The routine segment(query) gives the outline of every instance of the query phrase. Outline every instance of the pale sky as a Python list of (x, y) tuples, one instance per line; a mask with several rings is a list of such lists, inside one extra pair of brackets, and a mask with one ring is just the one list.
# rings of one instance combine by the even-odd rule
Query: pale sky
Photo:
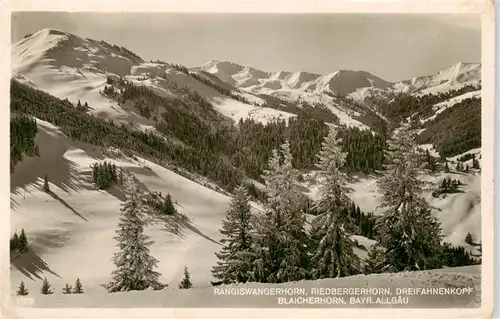
[(388, 81), (397, 81), (435, 73), (457, 62), (481, 63), (481, 25), (479, 15), (432, 15), (386, 14), (306, 14), (302, 15), (282, 14), (225, 14), (125, 13), (46, 13), (13, 13), (12, 18), (12, 42), (18, 41), (27, 33), (32, 33), (44, 28), (56, 28), (84, 37), (100, 40), (126, 47), (146, 60), (158, 59), (191, 67), (202, 65), (211, 60), (229, 61), (270, 72), (281, 71), (305, 71), (324, 74), (343, 69), (367, 71)]

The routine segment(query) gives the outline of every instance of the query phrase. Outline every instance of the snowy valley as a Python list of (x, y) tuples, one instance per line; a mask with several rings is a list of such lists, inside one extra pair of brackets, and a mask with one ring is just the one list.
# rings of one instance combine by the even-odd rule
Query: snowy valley
[[(267, 72), (229, 62), (212, 61), (202, 66), (189, 69), (181, 65), (160, 61), (146, 61), (126, 48), (52, 29), (43, 29), (12, 45), (11, 118), (11, 238), (24, 231), (28, 244), (11, 254), (11, 290), (14, 301), (22, 281), (36, 307), (278, 307), (276, 298), (230, 296), (226, 299), (215, 296), (213, 289), (222, 283), (222, 287), (362, 287), (379, 285), (386, 287), (474, 287), (474, 296), (446, 296), (437, 303), (429, 297), (414, 297), (409, 304), (391, 304), (395, 307), (476, 307), (480, 305), (481, 277), (481, 64), (459, 63), (436, 74), (393, 83), (363, 71), (340, 70), (324, 74), (285, 71)], [(230, 209), (243, 189), (250, 200), (251, 219), (264, 218), (265, 213), (289, 202), (303, 215), (303, 234), (314, 228), (324, 195), (324, 184), (345, 178), (345, 194), (334, 195), (354, 208), (347, 213), (355, 220), (357, 230), (347, 233), (346, 246), (359, 262), (359, 269), (351, 272), (332, 266), (342, 276), (328, 276), (317, 269), (298, 279), (286, 280), (278, 274), (274, 281), (255, 278), (246, 283), (220, 282), (212, 275), (225, 239), (220, 231)], [(406, 270), (364, 272), (377, 246), (374, 222), (385, 215), (384, 194), (380, 187), (387, 170), (389, 140), (405, 127), (404, 120), (412, 120), (406, 129), (416, 131), (414, 141), (421, 152), (421, 197), (440, 224), (442, 242), (450, 245), (439, 266), (409, 265)], [(151, 213), (143, 231), (153, 242), (149, 251), (158, 261), (158, 281), (167, 286), (157, 290), (108, 293), (105, 287), (112, 279), (115, 268), (112, 258), (119, 250), (114, 236), (120, 220), (122, 207), (129, 199), (130, 183), (144, 194), (159, 194), (159, 208), (169, 197), (176, 213)], [(324, 150), (329, 132), (337, 131), (342, 141), (334, 142), (335, 165), (317, 160)], [(110, 166), (112, 181), (100, 188), (96, 163)], [(62, 294), (65, 284), (74, 285), (78, 277), (83, 286), (83, 294)], [(185, 266), (189, 272), (192, 289), (182, 289), (178, 287), (185, 274)], [(44, 277), (49, 281), (54, 294), (40, 294)], [(275, 157), (273, 151), (281, 147), (283, 160)], [(373, 305), (350, 304), (350, 307), (377, 307)], [(277, 196), (285, 187), (288, 195)], [(116, 174), (125, 174), (125, 183)]]

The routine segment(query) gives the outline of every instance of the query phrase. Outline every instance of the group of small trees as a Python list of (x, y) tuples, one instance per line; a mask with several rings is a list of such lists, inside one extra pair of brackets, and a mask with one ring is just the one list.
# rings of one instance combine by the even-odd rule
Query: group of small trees
[(158, 214), (163, 215), (171, 216), (178, 213), (175, 207), (170, 194), (168, 194), (164, 197), (160, 192), (151, 192), (145, 197), (145, 201), (147, 205), (155, 210)]
[(77, 103), (76, 109), (80, 111), (85, 112), (89, 109), (89, 106), (87, 102), (86, 102), (82, 105), (81, 101), (79, 99)]
[(357, 231), (355, 231), (357, 234), (366, 237), (370, 239), (375, 239), (377, 233), (375, 228), (376, 220), (375, 216), (371, 213), (366, 213), (362, 212), (359, 206), (353, 202), (348, 206), (346, 207), (347, 213), (353, 219), (353, 223), (357, 226)]
[(453, 180), (449, 177), (443, 179), (441, 185), (440, 183), (439, 189), (435, 190), (432, 194), (435, 198), (442, 194), (456, 193), (457, 192), (460, 185), (463, 183), (456, 179), (453, 179)]
[(91, 166), (92, 168), (92, 180), (99, 189), (105, 189), (118, 182), (121, 184), (123, 183), (123, 173), (122, 169), (118, 174), (116, 165), (105, 161), (102, 163), (95, 163)]
[(22, 160), (24, 155), (29, 156), (39, 156), (39, 149), (35, 142), (35, 139), (38, 131), (37, 124), (34, 118), (25, 114), (18, 116), (13, 116), (10, 121), (10, 167), (12, 172), (18, 163)]
[(102, 94), (111, 98), (117, 97), (118, 93), (112, 85), (110, 86), (105, 85), (104, 90), (103, 89)]
[(480, 169), (480, 167), (479, 160), (477, 159), (475, 154), (465, 154), (465, 155), (459, 158), (458, 157), (457, 163), (455, 167), (457, 171), (463, 171), (468, 172), (471, 168), (468, 163), (464, 165), (464, 162), (468, 160), (472, 159), (472, 168), (475, 169)]
[(75, 283), (75, 287), (74, 288), (67, 283), (63, 289), (63, 294), (79, 294), (83, 293), (83, 288), (79, 278), (78, 277)]
[(28, 241), (24, 229), (22, 229), (20, 234), (18, 237), (17, 232), (16, 232), (10, 240), (10, 251), (12, 252), (16, 252), (20, 254), (21, 254), (27, 251), (29, 247)]
[[(79, 278), (77, 278), (74, 288), (67, 283), (66, 284), (62, 291), (63, 294), (79, 294), (83, 293), (83, 287), (81, 283)], [(44, 278), (41, 288), (40, 292), (44, 295), (48, 295), (53, 294), (53, 290), (51, 289), (51, 285), (47, 279), (48, 278)], [(29, 294), (29, 292), (25, 285), (23, 281), (21, 281), (20, 285), (17, 291), (17, 295), (21, 296), (25, 296)]]

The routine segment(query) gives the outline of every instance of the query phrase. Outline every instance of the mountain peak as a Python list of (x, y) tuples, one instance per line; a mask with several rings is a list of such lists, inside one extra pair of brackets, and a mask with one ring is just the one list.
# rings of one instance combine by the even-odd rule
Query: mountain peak
[(76, 68), (91, 68), (105, 72), (109, 72), (122, 76), (129, 73), (131, 66), (143, 62), (141, 58), (134, 53), (127, 49), (116, 45), (112, 45), (104, 41), (99, 41), (91, 39), (85, 39), (75, 35), (58, 29), (50, 28), (44, 28), (12, 45), (12, 69), (15, 74), (21, 72), (25, 73), (39, 65), (45, 65), (49, 64), (56, 69), (63, 67)]

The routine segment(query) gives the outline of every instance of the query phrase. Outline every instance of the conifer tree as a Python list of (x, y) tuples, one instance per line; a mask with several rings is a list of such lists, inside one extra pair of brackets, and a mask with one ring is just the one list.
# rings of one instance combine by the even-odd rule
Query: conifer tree
[(71, 294), (72, 292), (72, 288), (67, 282), (65, 286), (65, 287), (62, 288), (62, 293), (65, 294)]
[(22, 281), (21, 281), (20, 285), (17, 291), (17, 295), (20, 296), (25, 296), (29, 294), (29, 292), (25, 286), (24, 282)]
[(117, 268), (112, 273), (112, 281), (106, 285), (108, 292), (112, 292), (136, 290), (144, 290), (150, 288), (157, 290), (163, 288), (163, 285), (158, 281), (160, 274), (153, 269), (157, 267), (158, 260), (151, 256), (149, 248), (152, 243), (147, 235), (144, 234), (145, 221), (143, 220), (145, 207), (142, 200), (140, 192), (135, 182), (130, 182), (126, 196), (126, 201), (122, 204), (121, 215), (115, 238), (118, 242), (119, 252), (114, 254), (113, 261)]
[(341, 141), (337, 136), (337, 131), (333, 127), (323, 142), (321, 151), (319, 153), (319, 162), (318, 166), (325, 176), (325, 180), (320, 189), (321, 198), (317, 202), (317, 210), (320, 214), (315, 219), (311, 228), (312, 238), (315, 241), (312, 262), (314, 270), (314, 278), (329, 278), (340, 277), (354, 274), (358, 272), (359, 268), (359, 259), (353, 250), (354, 244), (346, 232), (354, 229), (353, 220), (349, 213), (349, 203), (344, 193), (345, 187), (345, 176), (340, 172), (340, 168), (344, 165), (347, 154), (341, 151)]
[(222, 247), (221, 251), (216, 254), (218, 260), (217, 265), (213, 267), (212, 272), (213, 276), (226, 284), (241, 282), (247, 282), (251, 276), (253, 256), (252, 247), (252, 230), (250, 205), (248, 195), (244, 186), (240, 186), (236, 189), (230, 204), (230, 208), (219, 232), (225, 237), (220, 240)]
[(53, 292), (50, 288), (51, 286), (47, 279), (48, 278), (44, 278), (42, 285), (41, 292), (41, 294), (48, 295), (48, 294), (52, 294)]
[(22, 229), (19, 238), (19, 247), (18, 247), (21, 252), (26, 252), (28, 249), (28, 242), (27, 237), (25, 233), (24, 229)]
[(44, 176), (44, 181), (43, 190), (48, 193), (49, 191), (50, 193), (50, 186), (49, 188), (48, 177), (46, 173)]
[(445, 167), (445, 172), (448, 173), (450, 172), (449, 165), (448, 167), (448, 163), (446, 160)]
[(122, 185), (124, 184), (124, 175), (123, 168), (120, 168), (119, 175), (119, 184)]
[(163, 210), (166, 215), (173, 215), (177, 212), (175, 207), (172, 201), (171, 195), (169, 194), (168, 193), (164, 201)]
[(363, 269), (363, 273), (367, 275), (369, 274), (386, 273), (394, 271), (391, 264), (386, 264), (385, 253), (385, 249), (378, 244), (375, 244), (371, 249), (366, 260), (366, 262)]
[(179, 285), (179, 289), (187, 289), (192, 288), (193, 285), (190, 279), (190, 275), (186, 266), (184, 269), (184, 276), (182, 280)]
[(75, 283), (75, 286), (73, 290), (74, 295), (75, 294), (79, 294), (83, 293), (83, 288), (79, 278), (78, 277)]
[(257, 259), (254, 264), (253, 281), (276, 283), (299, 280), (308, 278), (310, 265), (308, 249), (308, 236), (304, 229), (305, 217), (301, 211), (299, 202), (300, 194), (293, 183), (298, 173), (292, 166), (292, 158), (288, 141), (281, 146), (281, 152), (274, 150), (269, 162), (269, 170), (264, 171), (265, 191), (268, 197), (265, 214), (258, 223), (259, 227), (254, 246)]
[(19, 238), (17, 234), (18, 233), (14, 233), (13, 237), (10, 241), (10, 249), (11, 251), (15, 251), (20, 249), (20, 243)]
[(395, 271), (433, 269), (441, 266), (441, 234), (440, 223), (432, 214), (430, 206), (421, 195), (423, 182), (419, 178), (422, 173), (422, 169), (419, 164), (416, 140), (417, 132), (411, 129), (408, 123), (403, 123), (400, 129), (395, 132), (389, 143), (389, 149), (388, 153), (390, 162), (384, 175), (377, 181), (379, 190), (383, 194), (381, 207), (386, 208), (385, 214), (378, 219), (377, 227), (380, 238), (380, 243), (386, 250), (386, 264), (392, 266)]
[(479, 159), (478, 161), (475, 157), (473, 160), (473, 168), (476, 169), (480, 169)]
[(474, 244), (473, 243), (473, 241), (471, 233), (470, 232), (468, 233), (467, 234), (465, 238), (465, 242), (470, 245)]

